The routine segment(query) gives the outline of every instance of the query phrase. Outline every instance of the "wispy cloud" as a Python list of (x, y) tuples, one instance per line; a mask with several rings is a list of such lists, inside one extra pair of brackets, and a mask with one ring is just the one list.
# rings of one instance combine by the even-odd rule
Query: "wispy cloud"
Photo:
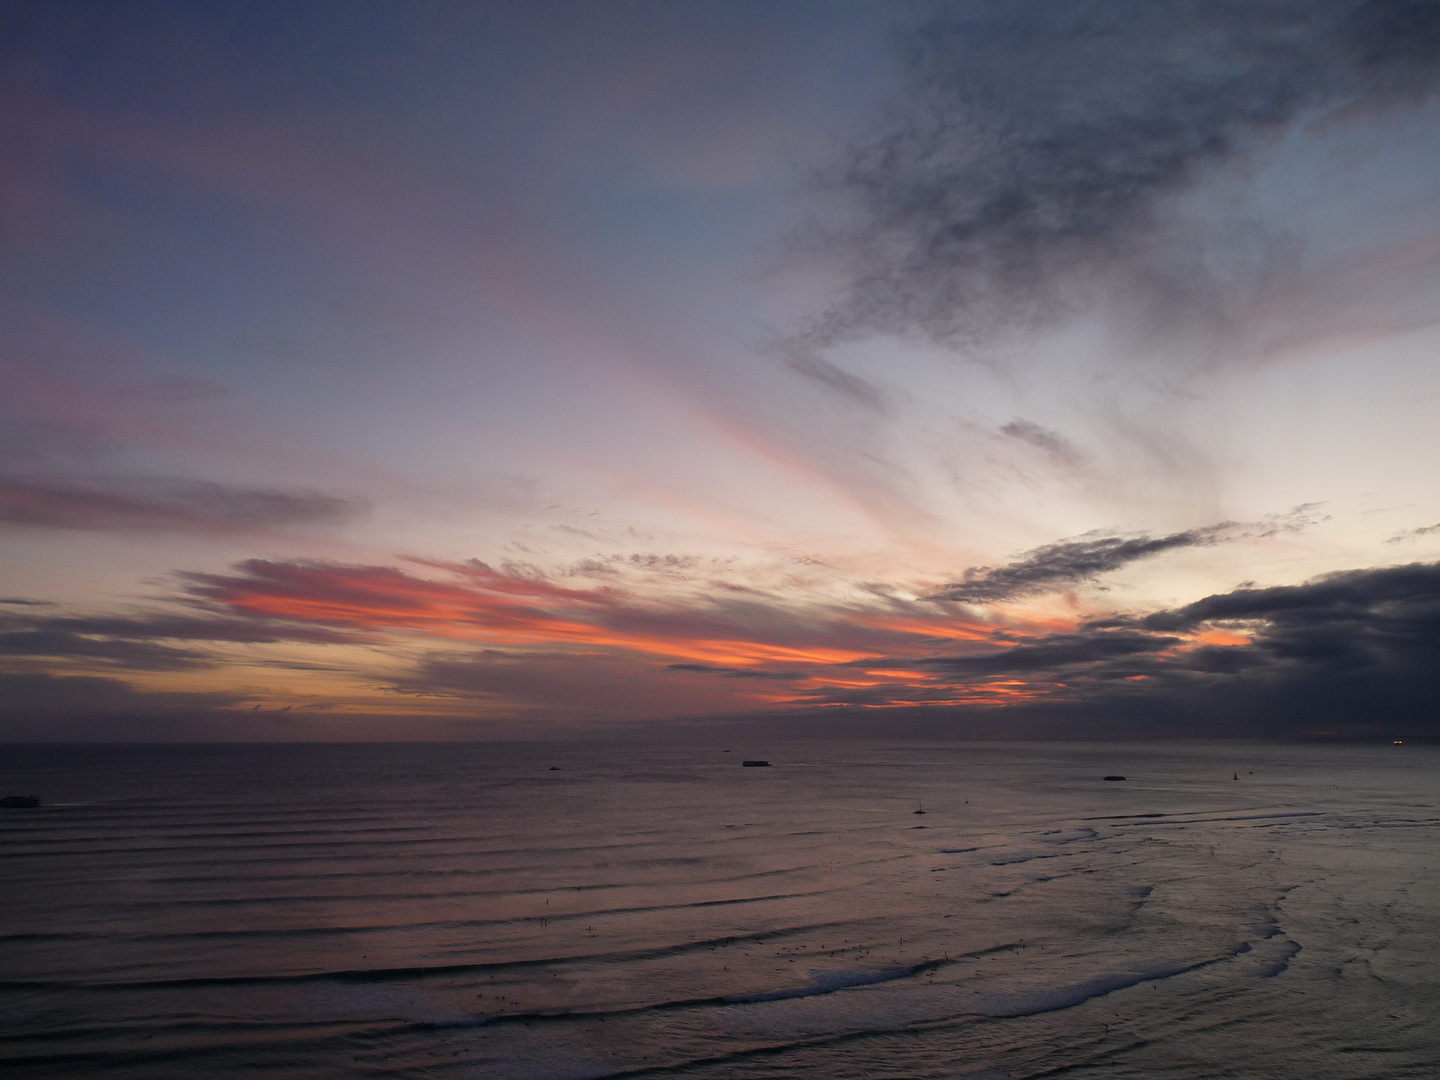
[(1385, 543), (1392, 545), (1404, 542), (1440, 532), (1440, 523), (1401, 531), (1386, 539)]
[(211, 482), (161, 478), (42, 477), (10, 475), (0, 477), (0, 526), (74, 530), (115, 530), (209, 532), (243, 529), (266, 529), (299, 525), (340, 524), (354, 520), (364, 512), (363, 502), (315, 492), (247, 488)]
[(1017, 418), (1000, 427), (1000, 433), (1040, 450), (1056, 462), (1071, 468), (1077, 468), (1085, 463), (1085, 455), (1072, 442), (1059, 433), (1028, 420)]
[(935, 598), (974, 604), (989, 604), (1014, 600), (1091, 581), (1127, 565), (1173, 550), (1210, 546), (1240, 539), (1266, 537), (1282, 532), (1294, 532), (1313, 524), (1316, 504), (1305, 504), (1283, 515), (1276, 515), (1257, 522), (1228, 522), (1159, 536), (1091, 534), (1043, 546), (1026, 553), (1012, 563), (991, 567), (975, 567), (966, 571), (961, 581), (945, 585), (931, 594)]
[(264, 617), (156, 612), (137, 614), (53, 614), (50, 610), (58, 605), (45, 605), (43, 609), (0, 614), (0, 633), (51, 635), (57, 638), (80, 637), (141, 642), (162, 641), (200, 643), (265, 644), (287, 641), (333, 644), (353, 640), (353, 635), (313, 623), (289, 623)]
[(785, 367), (807, 379), (837, 393), (855, 403), (873, 410), (884, 410), (885, 400), (881, 391), (872, 383), (841, 368), (817, 354), (813, 349), (805, 348), (795, 343), (787, 343), (782, 350)]
[(89, 662), (98, 661), (121, 668), (144, 671), (172, 671), (207, 666), (210, 658), (203, 652), (153, 642), (88, 636), (60, 630), (20, 630), (0, 633), (0, 657), (28, 657), (54, 659), (77, 659)]

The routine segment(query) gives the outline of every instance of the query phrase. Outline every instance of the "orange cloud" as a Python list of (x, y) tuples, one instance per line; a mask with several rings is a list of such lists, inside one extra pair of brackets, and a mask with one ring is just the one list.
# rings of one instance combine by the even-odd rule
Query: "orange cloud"
[(227, 573), (187, 575), (190, 601), (231, 618), (245, 617), (300, 630), (319, 626), (348, 640), (393, 652), (399, 665), (416, 664), (414, 648), (425, 650), (411, 674), (394, 676), (394, 688), (404, 693), (467, 699), (510, 714), (547, 705), (570, 713), (591, 701), (581, 689), (587, 679), (609, 679), (606, 702), (630, 699), (641, 712), (688, 706), (699, 709), (846, 706), (870, 709), (930, 706), (998, 706), (1084, 694), (1094, 675), (1131, 681), (1138, 671), (1092, 672), (1093, 665), (1136, 656), (1168, 657), (1191, 646), (1190, 639), (1108, 635), (1086, 637), (1056, 615), (991, 614), (984, 622), (954, 604), (907, 600), (867, 590), (828, 603), (759, 589), (719, 590), (699, 578), (677, 582), (590, 586), (532, 569), (411, 559), (424, 573), (392, 566), (253, 559)]
[(839, 606), (820, 610), (795, 608), (774, 597), (721, 603), (704, 598), (649, 598), (611, 587), (574, 588), (545, 577), (501, 572), (481, 564), (422, 564), (447, 573), (449, 580), (420, 577), (392, 567), (250, 560), (238, 566), (238, 573), (189, 575), (190, 594), (235, 613), (372, 632), (413, 630), (438, 639), (482, 641), (497, 647), (557, 646), (627, 650), (670, 660), (744, 666), (779, 664), (833, 665), (902, 653), (924, 654), (941, 638), (976, 640), (990, 633), (990, 627), (959, 622), (953, 614), (937, 610), (934, 618), (889, 616), (883, 613)]

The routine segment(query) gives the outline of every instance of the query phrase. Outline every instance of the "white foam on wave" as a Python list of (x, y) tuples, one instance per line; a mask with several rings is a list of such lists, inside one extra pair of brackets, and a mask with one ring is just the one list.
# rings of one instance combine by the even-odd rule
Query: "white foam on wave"
[(815, 996), (849, 988), (885, 982), (907, 977), (914, 973), (914, 968), (906, 968), (883, 970), (867, 969), (852, 969), (812, 972), (812, 985), (806, 987), (792, 988), (757, 994), (727, 996), (723, 1000), (728, 1003), (754, 1003)]
[(1165, 965), (1123, 972), (1111, 973), (1066, 986), (1022, 991), (977, 994), (964, 1010), (968, 1013), (995, 1018), (1011, 1018), (1051, 1012), (1073, 1007), (1091, 999), (1146, 982), (1172, 977), (1193, 969), (1191, 965)]

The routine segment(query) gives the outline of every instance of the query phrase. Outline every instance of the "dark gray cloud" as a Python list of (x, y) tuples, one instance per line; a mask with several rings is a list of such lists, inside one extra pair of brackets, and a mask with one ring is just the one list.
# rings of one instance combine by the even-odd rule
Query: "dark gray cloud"
[(226, 692), (154, 692), (137, 689), (120, 679), (106, 676), (0, 672), (0, 726), (7, 738), (22, 741), (107, 740), (192, 740), (244, 702), (244, 695)]
[(1379, 629), (1391, 618), (1399, 619), (1397, 627), (1425, 612), (1440, 625), (1440, 564), (1416, 564), (1397, 567), (1343, 572), (1322, 577), (1302, 585), (1239, 589), (1225, 594), (1213, 595), (1181, 608), (1149, 615), (1132, 623), (1148, 630), (1167, 632), (1190, 630), (1207, 623), (1245, 623), (1261, 620), (1270, 627), (1267, 640), (1280, 641), (1287, 635), (1299, 635), (1309, 626), (1337, 626), (1352, 622)]
[[(844, 209), (821, 243), (848, 266), (849, 290), (812, 328), (811, 341), (824, 342), (876, 332), (922, 336), (945, 343), (968, 342), (1000, 328), (1043, 321), (1094, 299), (1094, 288), (1118, 281), (1149, 314), (1208, 305), (1236, 283), (1215, 281), (1189, 244), (1159, 244), (1168, 198), (1187, 191), (1208, 169), (1252, 151), (1262, 139), (1332, 109), (1418, 104), (1440, 87), (1440, 7), (1431, 0), (962, 0), (934, 5), (931, 17), (900, 35), (906, 89), (887, 122), (821, 178), (821, 185)], [(1269, 253), (1248, 251), (1229, 270), (1252, 273), (1254, 286), (1274, 271)]]
[(210, 482), (157, 478), (124, 479), (102, 478), (54, 478), (12, 475), (0, 477), (0, 526), (78, 530), (127, 530), (200, 532), (342, 523), (355, 519), (365, 508), (358, 501), (312, 492), (292, 492), (238, 487)]
[(917, 662), (912, 666), (953, 675), (1017, 674), (1056, 670), (1067, 667), (1162, 651), (1179, 643), (1180, 638), (1133, 630), (1116, 629), (1052, 635), (1019, 643), (994, 654), (932, 658)]
[(1312, 513), (1318, 504), (1304, 504), (1285, 514), (1275, 515), (1258, 522), (1226, 522), (1157, 537), (1146, 535), (1087, 535), (1054, 543), (1027, 552), (1014, 562), (994, 567), (968, 568), (960, 582), (950, 583), (935, 591), (930, 598), (976, 604), (987, 604), (1013, 600), (1087, 582), (1132, 563), (1172, 550), (1210, 546), (1227, 541), (1268, 536), (1299, 530), (1313, 523)]
[(1440, 564), (1413, 565), (1336, 573), (1296, 586), (1248, 588), (1208, 597), (1174, 611), (1153, 614), (1135, 623), (1140, 628), (1161, 633), (1219, 625), (1243, 628), (1252, 639), (1249, 645), (1208, 646), (1157, 665), (1155, 697), (1172, 698), (1219, 720), (1232, 715), (1262, 727), (1313, 730), (1320, 726), (1346, 731), (1390, 731), (1397, 725), (1414, 734), (1440, 734)]
[[(900, 701), (920, 705), (974, 693), (1007, 676), (1036, 695), (1030, 700), (1003, 710), (1014, 731), (1058, 735), (1294, 736), (1326, 732), (1362, 736), (1440, 735), (1440, 563), (1334, 573), (1299, 585), (1235, 589), (1173, 610), (1098, 620), (1073, 633), (1006, 638), (1012, 647), (978, 655), (939, 656), (903, 664), (934, 673), (937, 682), (909, 687), (821, 688), (805, 698), (815, 705), (869, 707)], [(1217, 629), (1243, 632), (1245, 644), (1212, 644), (1186, 636)], [(974, 718), (962, 707), (949, 713), (961, 727)], [(901, 666), (898, 660), (869, 666)]]

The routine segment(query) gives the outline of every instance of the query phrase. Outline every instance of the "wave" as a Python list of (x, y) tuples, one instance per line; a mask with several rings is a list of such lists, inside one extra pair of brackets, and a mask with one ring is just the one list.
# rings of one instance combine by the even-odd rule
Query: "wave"
[[(1234, 952), (1192, 964), (1157, 965), (1140, 970), (1108, 974), (1065, 986), (1001, 994), (979, 995), (962, 1010), (920, 1021), (910, 1020), (884, 1025), (868, 1025), (859, 1029), (769, 1044), (721, 1054), (616, 1071), (606, 1074), (606, 1080), (629, 1080), (633, 1078), (685, 1072), (709, 1066), (733, 1064), (786, 1054), (799, 1050), (826, 1048), (903, 1032), (938, 1029), (978, 1019), (1009, 1019), (1065, 1010), (1096, 998), (1141, 984), (1180, 976), (1233, 958)], [(725, 998), (725, 1004), (741, 1004)]]
[(561, 1012), (538, 1011), (494, 1014), (478, 1017), (426, 1023), (420, 1026), (435, 1027), (476, 1026), (485, 1024), (546, 1021), (597, 1020), (653, 1012), (766, 1003), (827, 995), (854, 988), (923, 975), (956, 964), (1018, 949), (1023, 946), (1018, 941), (901, 967), (884, 969), (849, 969), (813, 973), (810, 985), (751, 994), (723, 995), (672, 1000), (612, 1009), (568, 1010)]
[(1137, 824), (1153, 825), (1164, 824), (1190, 825), (1194, 824), (1239, 822), (1259, 820), (1305, 818), (1326, 816), (1324, 812), (1316, 811), (1311, 812), (1298, 811), (1294, 812), (1272, 813), (1200, 818), (1172, 815), (1142, 815), (1164, 817), (1171, 819), (1164, 821), (1131, 822), (1116, 825), (1115, 828), (1130, 827)]
[[(79, 931), (64, 933), (40, 933), (0, 934), (0, 943), (31, 941), (104, 941), (133, 943), (202, 940), (240, 940), (302, 938), (306, 939), (443, 928), (458, 929), (552, 922), (572, 922), (610, 916), (735, 906), (826, 895), (823, 891), (774, 894), (755, 897), (726, 898), (672, 904), (593, 909), (583, 911), (489, 919), (448, 920), (344, 926), (290, 927), (270, 929), (234, 929), (148, 934), (118, 934), (95, 931)], [(280, 899), (313, 901), (333, 899), (328, 897), (305, 896)], [(423, 898), (471, 894), (431, 893)], [(240, 899), (224, 903), (244, 903), (267, 902)], [(405, 894), (399, 898), (414, 899), (412, 895)]]
[(809, 924), (747, 934), (734, 934), (677, 944), (639, 949), (445, 965), (352, 969), (267, 975), (203, 976), (168, 979), (115, 981), (0, 980), (0, 989), (33, 990), (57, 989), (99, 991), (126, 991), (159, 989), (293, 985), (321, 982), (357, 983), (400, 982), (552, 966), (571, 963), (605, 963), (642, 961), (667, 958), (736, 944), (772, 941), (850, 925), (851, 920)]
[(904, 968), (884, 970), (864, 969), (844, 970), (816, 973), (810, 986), (745, 995), (730, 995), (721, 999), (726, 1003), (744, 1003), (776, 1001), (827, 994), (857, 986), (870, 985), (914, 976), (924, 970), (934, 970), (937, 964), (931, 963)]

